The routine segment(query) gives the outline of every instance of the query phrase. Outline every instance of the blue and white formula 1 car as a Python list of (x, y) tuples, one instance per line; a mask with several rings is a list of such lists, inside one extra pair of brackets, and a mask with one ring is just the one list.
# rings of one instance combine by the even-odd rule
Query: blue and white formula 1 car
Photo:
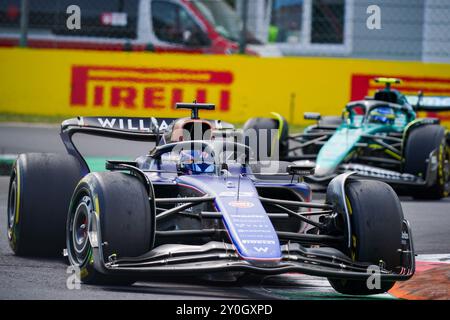
[[(71, 264), (78, 269), (82, 282), (93, 284), (131, 284), (142, 276), (171, 275), (211, 275), (238, 278), (249, 274), (268, 275), (296, 272), (326, 277), (338, 292), (349, 294), (375, 294), (388, 291), (396, 282), (409, 279), (414, 274), (415, 264), (411, 232), (395, 193), (387, 184), (377, 181), (353, 180), (350, 173), (339, 175), (329, 183), (325, 203), (311, 203), (311, 188), (301, 178), (312, 173), (313, 167), (276, 161), (277, 170), (270, 172), (264, 170), (247, 144), (239, 142), (240, 134), (232, 125), (216, 120), (203, 120), (198, 117), (198, 109), (213, 109), (213, 104), (177, 104), (178, 108), (192, 109), (192, 117), (177, 119), (81, 117), (64, 121), (61, 128), (61, 136), (68, 154), (22, 154), (16, 161), (10, 182), (8, 209), (8, 238), (12, 249), (18, 255), (54, 255), (65, 251)], [(146, 141), (155, 145), (149, 153), (133, 161), (106, 161), (106, 172), (92, 172), (72, 141), (72, 136), (79, 132), (100, 136)], [(377, 289), (366, 285), (367, 279), (372, 275), (373, 265), (378, 267), (381, 284)], [(161, 120), (170, 125), (162, 129)], [(194, 136), (199, 131), (201, 139)]]

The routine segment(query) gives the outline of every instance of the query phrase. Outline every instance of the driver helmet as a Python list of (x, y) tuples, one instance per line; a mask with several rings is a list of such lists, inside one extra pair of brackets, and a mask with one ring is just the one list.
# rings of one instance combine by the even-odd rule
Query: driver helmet
[(370, 113), (370, 116), (369, 121), (373, 123), (377, 123), (388, 124), (392, 123), (395, 119), (395, 114), (391, 107), (380, 107), (375, 109)]
[(205, 151), (193, 150), (182, 150), (180, 153), (180, 169), (184, 172), (188, 174), (196, 174), (209, 173), (213, 173), (215, 169), (214, 162), (211, 155)]

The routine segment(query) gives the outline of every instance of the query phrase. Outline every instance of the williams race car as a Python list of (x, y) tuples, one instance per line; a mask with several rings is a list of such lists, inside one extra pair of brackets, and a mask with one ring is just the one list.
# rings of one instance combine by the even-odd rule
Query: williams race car
[(275, 119), (263, 118), (250, 119), (245, 125), (245, 130), (279, 129), (280, 133), (279, 159), (300, 163), (309, 161), (316, 163), (315, 174), (305, 178), (319, 190), (338, 174), (346, 172), (355, 172), (356, 177), (380, 180), (390, 184), (401, 194), (407, 194), (417, 198), (439, 199), (449, 195), (450, 187), (450, 132), (441, 126), (438, 118), (416, 118), (416, 111), (449, 111), (449, 106), (425, 106), (421, 104), (423, 94), (419, 94), (416, 105), (411, 105), (403, 94), (391, 88), (391, 84), (400, 83), (400, 79), (384, 78), (376, 78), (376, 82), (385, 84), (385, 88), (377, 91), (373, 97), (368, 97), (364, 100), (351, 102), (346, 105), (341, 117), (333, 116), (322, 117), (317, 113), (305, 113), (304, 118), (318, 122), (306, 128), (303, 133), (288, 135), (287, 123), (279, 114)]
[[(386, 292), (398, 281), (408, 280), (414, 274), (415, 262), (411, 230), (403, 215), (400, 203), (393, 189), (382, 181), (354, 180), (351, 173), (339, 175), (329, 183), (325, 203), (311, 202), (311, 187), (303, 181), (303, 176), (311, 174), (314, 167), (277, 161), (273, 173), (265, 170), (250, 147), (244, 143), (240, 132), (231, 125), (217, 120), (203, 120), (198, 117), (199, 109), (213, 109), (213, 104), (177, 104), (177, 108), (192, 109), (192, 117), (177, 119), (81, 117), (63, 121), (60, 135), (68, 154), (22, 154), (17, 159), (10, 180), (8, 208), (8, 239), (14, 254), (27, 256), (66, 254), (72, 266), (78, 271), (82, 282), (92, 284), (131, 284), (142, 276), (173, 275), (192, 275), (237, 278), (253, 275), (262, 276), (294, 272), (326, 277), (338, 292), (349, 294), (372, 294)], [(132, 161), (109, 160), (105, 162), (106, 172), (92, 172), (71, 138), (77, 133), (149, 142), (149, 153)], [(379, 285), (366, 285), (374, 273), (379, 277)]]

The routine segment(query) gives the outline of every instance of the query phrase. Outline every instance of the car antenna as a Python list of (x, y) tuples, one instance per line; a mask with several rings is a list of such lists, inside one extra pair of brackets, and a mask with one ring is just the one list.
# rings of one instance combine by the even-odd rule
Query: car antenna
[(238, 175), (238, 180), (237, 195), (237, 201), (239, 201), (240, 195), (240, 186), (241, 180), (242, 170), (242, 166), (241, 169)]
[(160, 135), (159, 124), (157, 122), (156, 118), (152, 117), (151, 119), (152, 119), (151, 121), (153, 126), (155, 127), (156, 131), (156, 145), (159, 145), (160, 139)]
[(422, 90), (421, 89), (418, 93), (417, 98), (417, 102), (415, 106), (415, 109), (418, 110), (422, 101), (423, 95), (424, 95)]
[[(191, 118), (194, 119), (199, 119), (198, 113), (198, 109), (194, 107), (193, 109), (192, 107)], [(197, 100), (195, 99), (194, 98), (193, 104), (197, 105), (195, 104), (197, 104)]]

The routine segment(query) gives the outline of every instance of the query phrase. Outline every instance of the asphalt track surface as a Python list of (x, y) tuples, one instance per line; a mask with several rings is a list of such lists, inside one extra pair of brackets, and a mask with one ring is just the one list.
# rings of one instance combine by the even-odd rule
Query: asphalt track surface
[[(21, 258), (13, 255), (6, 240), (6, 209), (8, 182), (8, 177), (0, 177), (0, 299), (171, 299), (178, 300), (201, 299), (350, 299), (351, 297), (336, 294), (324, 279), (296, 274), (292, 274), (268, 278), (262, 283), (243, 282), (221, 283), (196, 278), (164, 279), (150, 279), (141, 281), (130, 287), (107, 287), (82, 285), (80, 290), (68, 290), (66, 284), (69, 274), (66, 273), (67, 264), (64, 259)], [(439, 201), (416, 201), (402, 196), (402, 205), (405, 216), (411, 223), (416, 252), (420, 254), (441, 254), (450, 253), (450, 198)], [(64, 148), (59, 136), (59, 128), (32, 125), (0, 124), (0, 154), (16, 154), (26, 152), (63, 152)], [(82, 153), (87, 156), (125, 157), (134, 157), (146, 153), (152, 146), (144, 143), (132, 144), (111, 139), (80, 137), (74, 138), (81, 146)], [(370, 297), (373, 299), (381, 299), (392, 298), (388, 294)], [(316, 200), (320, 199), (322, 195), (317, 195)]]

